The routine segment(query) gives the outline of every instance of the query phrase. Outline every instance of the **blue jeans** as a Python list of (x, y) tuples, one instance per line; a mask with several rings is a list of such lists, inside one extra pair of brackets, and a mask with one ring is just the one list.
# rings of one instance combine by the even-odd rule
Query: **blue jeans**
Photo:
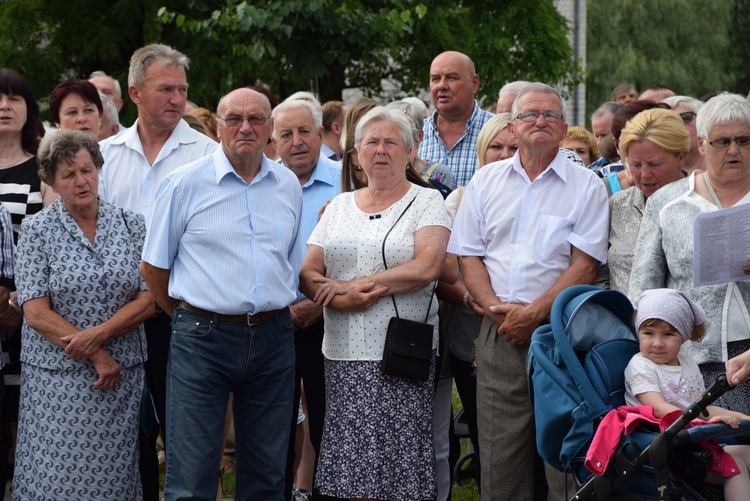
[(217, 492), (222, 437), (229, 392), (234, 394), (234, 416), (236, 448), (236, 500), (283, 500), (286, 455), (293, 402), (295, 357), (293, 325), (288, 308), (257, 326), (250, 326), (218, 321), (193, 314), (178, 307), (174, 311), (168, 367), (167, 398), (167, 460), (165, 490), (165, 500), (214, 500)]

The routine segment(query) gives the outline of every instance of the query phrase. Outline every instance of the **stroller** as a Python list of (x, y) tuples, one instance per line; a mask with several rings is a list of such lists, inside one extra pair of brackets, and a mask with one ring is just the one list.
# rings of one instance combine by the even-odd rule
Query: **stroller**
[(598, 425), (608, 412), (625, 404), (624, 370), (630, 359), (639, 349), (632, 323), (633, 306), (623, 293), (580, 284), (563, 290), (553, 303), (549, 324), (539, 327), (532, 335), (527, 364), (530, 396), (535, 409), (537, 448), (543, 459), (558, 470), (572, 474), (579, 489), (570, 500), (608, 499), (709, 500), (723, 499), (722, 491), (702, 483), (711, 459), (695, 442), (713, 438), (725, 443), (737, 443), (734, 437), (750, 435), (750, 421), (742, 421), (738, 430), (719, 423), (684, 429), (689, 422), (730, 388), (724, 377), (720, 378), (665, 431), (645, 426), (622, 438), (607, 468), (601, 476), (593, 476), (583, 464)]

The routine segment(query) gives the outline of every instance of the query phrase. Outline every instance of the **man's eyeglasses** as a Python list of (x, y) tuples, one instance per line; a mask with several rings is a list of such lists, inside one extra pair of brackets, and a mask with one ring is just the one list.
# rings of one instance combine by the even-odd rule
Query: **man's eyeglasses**
[(221, 120), (229, 127), (233, 127), (232, 128), (241, 126), (246, 119), (251, 126), (259, 126), (264, 124), (270, 118), (262, 115), (253, 115), (243, 116), (233, 115), (228, 117), (217, 117)]
[(515, 117), (525, 122), (536, 122), (539, 116), (543, 116), (547, 122), (558, 122), (562, 120), (563, 116), (562, 112), (551, 110), (547, 110), (543, 112), (533, 111), (528, 111), (520, 114)]
[(706, 140), (713, 148), (720, 149), (728, 148), (732, 141), (739, 147), (744, 147), (750, 145), (750, 136), (738, 136), (729, 138), (727, 137), (720, 138), (713, 140), (708, 140), (706, 137)]
[(685, 125), (690, 124), (694, 119), (697, 115), (695, 112), (690, 111), (686, 111), (686, 112), (679, 113), (679, 115)]

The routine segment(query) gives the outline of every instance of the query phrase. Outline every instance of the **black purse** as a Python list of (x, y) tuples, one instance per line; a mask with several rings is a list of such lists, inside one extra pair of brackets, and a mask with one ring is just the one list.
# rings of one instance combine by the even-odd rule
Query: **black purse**
[[(434, 293), (433, 289), (425, 318), (425, 322), (421, 322), (405, 319), (399, 317), (395, 297), (391, 296), (396, 314), (389, 322), (385, 342), (381, 370), (384, 375), (397, 377), (416, 382), (424, 382), (428, 380), (432, 361), (432, 344), (434, 327), (427, 323)], [(388, 269), (385, 254), (385, 244), (388, 236), (401, 218), (412, 205), (416, 197), (407, 206), (385, 236), (382, 245), (382, 256), (385, 269)]]

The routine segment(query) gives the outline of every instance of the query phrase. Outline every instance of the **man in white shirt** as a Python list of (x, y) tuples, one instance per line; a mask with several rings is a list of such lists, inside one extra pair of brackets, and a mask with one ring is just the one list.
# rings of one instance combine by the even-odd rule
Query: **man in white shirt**
[[(138, 117), (133, 126), (121, 134), (99, 143), (105, 162), (100, 174), (99, 195), (119, 207), (123, 207), (144, 215), (149, 229), (153, 215), (153, 209), (157, 188), (166, 175), (179, 167), (212, 153), (219, 146), (216, 142), (192, 129), (182, 118), (187, 98), (186, 72), (190, 60), (183, 54), (165, 45), (152, 44), (139, 49), (131, 57), (128, 80), (130, 98), (138, 108)], [(165, 424), (166, 370), (171, 332), (171, 317), (161, 312), (144, 323), (147, 339), (148, 361), (146, 365), (146, 373), (160, 423)], [(144, 500), (158, 499), (158, 464), (155, 446), (156, 435), (151, 443), (141, 444), (141, 473), (144, 490)]]
[[(509, 131), (519, 142), (519, 150), (514, 157), (478, 171), (468, 186), (457, 214), (447, 252), (459, 255), (464, 281), (471, 296), (484, 310), (485, 316), (476, 347), (478, 420), (482, 475), (482, 496), (491, 499), (533, 500), (535, 485), (544, 485), (543, 479), (534, 479), (535, 444), (533, 410), (529, 402), (525, 365), (531, 333), (541, 324), (546, 322), (554, 299), (560, 291), (574, 284), (589, 283), (595, 278), (598, 263), (606, 260), (608, 233), (608, 203), (606, 189), (594, 173), (575, 164), (560, 153), (558, 145), (567, 132), (564, 104), (559, 94), (546, 84), (534, 83), (522, 88), (514, 102)], [(559, 472), (556, 476), (548, 467), (549, 499), (563, 499), (564, 491)]]

